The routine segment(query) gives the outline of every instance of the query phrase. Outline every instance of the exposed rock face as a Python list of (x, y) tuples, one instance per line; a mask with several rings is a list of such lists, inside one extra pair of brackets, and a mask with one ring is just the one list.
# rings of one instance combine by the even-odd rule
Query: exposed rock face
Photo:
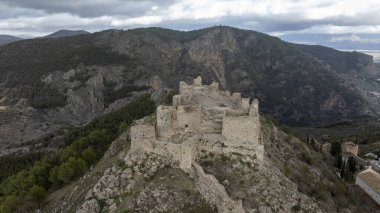
[(301, 212), (323, 212), (314, 201), (307, 196), (299, 192), (296, 185), (281, 173), (268, 158), (263, 161), (258, 161), (247, 156), (243, 156), (232, 154), (229, 155), (217, 156), (204, 155), (200, 162), (206, 172), (215, 176), (223, 185), (232, 199), (242, 199), (242, 205), (246, 212), (291, 212), (296, 208)]
[(245, 211), (242, 205), (242, 201), (240, 200), (236, 201), (230, 198), (225, 189), (213, 175), (207, 174), (205, 173), (200, 165), (194, 163), (193, 166), (194, 167), (193, 174), (197, 189), (206, 200), (210, 203), (216, 206), (218, 210), (218, 212), (223, 213), (229, 213), (227, 212), (236, 213), (244, 213)]
[[(78, 213), (85, 212), (92, 212), (97, 213), (106, 210), (110, 212), (120, 212), (123, 210), (132, 210), (135, 212), (159, 212), (178, 211), (185, 210), (190, 207), (196, 209), (198, 205), (200, 206), (204, 205), (208, 208), (206, 204), (202, 200), (198, 194), (194, 196), (192, 191), (185, 191), (190, 189), (180, 189), (186, 187), (186, 183), (190, 180), (180, 180), (183, 185), (177, 188), (170, 187), (170, 182), (177, 182), (172, 178), (182, 178), (184, 174), (175, 170), (168, 170), (164, 168), (173, 167), (168, 160), (159, 156), (153, 154), (135, 153), (130, 153), (125, 156), (123, 163), (119, 162), (119, 166), (114, 165), (106, 170), (98, 181), (88, 192), (83, 203), (76, 212)], [(105, 207), (99, 208), (99, 203), (104, 203)], [(169, 176), (171, 172), (173, 176)]]
[[(5, 99), (13, 92), (4, 91), (2, 104), (7, 105), (0, 110), (0, 155), (18, 151), (12, 147), (26, 141), (32, 140), (53, 132), (58, 129), (63, 125), (67, 126), (85, 123), (104, 113), (112, 111), (126, 105), (133, 98), (146, 92), (149, 87), (143, 85), (148, 85), (148, 80), (142, 80), (132, 85), (126, 82), (129, 80), (122, 78), (124, 67), (99, 67), (95, 66), (89, 67), (79, 66), (75, 69), (71, 69), (66, 72), (57, 71), (50, 74), (40, 80), (48, 87), (58, 88), (60, 92), (64, 93), (66, 100), (64, 106), (54, 107), (43, 109), (36, 109), (32, 107), (27, 99), (22, 98), (14, 104)], [(117, 101), (111, 102), (108, 94), (120, 90), (124, 91)], [(161, 81), (157, 76), (156, 81)], [(123, 88), (132, 88), (126, 90)]]
[[(380, 102), (371, 95), (374, 90), (359, 90), (346, 82), (354, 82), (356, 73), (366, 73), (373, 78), (379, 74), (378, 70), (369, 59), (357, 53), (343, 53), (336, 51), (336, 55), (345, 55), (329, 61), (329, 51), (323, 49), (317, 54), (299, 46), (285, 43), (276, 38), (252, 31), (240, 30), (228, 27), (217, 27), (187, 33), (154, 28), (125, 31), (111, 30), (93, 34), (82, 35), (61, 39), (43, 39), (24, 41), (0, 47), (0, 100), (0, 118), (9, 116), (9, 119), (0, 119), (3, 129), (18, 129), (26, 132), (7, 135), (0, 131), (1, 138), (8, 143), (22, 142), (52, 131), (65, 124), (76, 124), (86, 122), (103, 113), (124, 105), (128, 98), (152, 88), (154, 90), (168, 87), (177, 89), (180, 79), (188, 83), (197, 75), (201, 75), (207, 84), (216, 81), (225, 89), (242, 92), (245, 97), (258, 97), (261, 101), (262, 111), (270, 114), (284, 122), (298, 125), (334, 122), (338, 119), (360, 117), (370, 115), (380, 107), (374, 107)], [(31, 103), (40, 104), (45, 102), (52, 104), (36, 110), (32, 113), (4, 115), (4, 109), (11, 107), (24, 97)], [(28, 128), (41, 123), (50, 123), (46, 130), (34, 132), (39, 128)], [(333, 62), (347, 59), (357, 62), (340, 65)], [(354, 80), (348, 81), (340, 75), (347, 75)], [(341, 71), (347, 69), (351, 70), (349, 74)], [(19, 58), (16, 64), (14, 58)]]

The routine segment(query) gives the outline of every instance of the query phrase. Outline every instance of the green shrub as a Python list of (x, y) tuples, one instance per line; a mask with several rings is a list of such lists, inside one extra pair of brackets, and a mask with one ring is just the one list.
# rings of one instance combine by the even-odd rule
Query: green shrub
[(93, 164), (97, 161), (97, 157), (96, 153), (92, 147), (89, 147), (83, 151), (82, 154), (82, 158), (86, 161), (88, 165), (92, 165)]
[(295, 204), (297, 205), (292, 206), (291, 210), (294, 212), (298, 212), (301, 211), (301, 208), (299, 204)]
[(179, 91), (173, 90), (171, 90), (165, 97), (163, 101), (163, 104), (167, 106), (173, 105), (172, 104), (173, 100), (173, 96), (179, 93), (177, 92)]
[(30, 194), (33, 200), (39, 204), (44, 200), (47, 195), (45, 188), (41, 186), (35, 185), (30, 189)]
[(33, 153), (29, 153), (20, 155), (16, 154), (12, 154), (3, 156), (0, 157), (0, 169), (1, 167), (0, 176), (0, 182), (4, 181), (7, 177), (13, 175), (27, 167), (31, 166), (35, 162), (41, 159), (44, 154), (47, 154), (45, 153), (39, 152), (35, 152)]
[(0, 204), (0, 213), (11, 213), (11, 210), (9, 206), (5, 204)]

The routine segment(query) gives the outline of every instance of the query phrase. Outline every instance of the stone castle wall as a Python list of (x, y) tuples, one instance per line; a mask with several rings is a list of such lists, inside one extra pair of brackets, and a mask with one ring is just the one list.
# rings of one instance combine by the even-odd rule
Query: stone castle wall
[(157, 109), (157, 134), (159, 138), (169, 138), (174, 134), (179, 131), (189, 133), (199, 132), (201, 127), (201, 107), (189, 107), (181, 105), (176, 107), (170, 106), (159, 106)]
[[(254, 144), (249, 142), (243, 143), (239, 140), (230, 140), (226, 139), (220, 135), (216, 134), (206, 134), (199, 137), (194, 140), (196, 153), (198, 154), (204, 151), (210, 153), (220, 154), (233, 153), (237, 153), (242, 155), (246, 155), (250, 156), (259, 160), (263, 160), (264, 156), (264, 146), (260, 144)], [(198, 157), (195, 154), (194, 158)]]
[(187, 107), (182, 105), (178, 107), (176, 111), (177, 117), (176, 124), (177, 122), (176, 128), (177, 128), (186, 132), (197, 132), (200, 130), (201, 124), (201, 111), (200, 107)]
[(225, 189), (213, 175), (206, 174), (200, 165), (194, 163), (194, 168), (193, 172), (195, 176), (195, 181), (197, 189), (200, 193), (208, 202), (217, 207), (218, 212), (223, 213), (244, 213), (245, 211), (242, 205), (242, 200), (236, 201), (232, 200), (228, 195)]
[(173, 162), (175, 162), (179, 163), (181, 159), (181, 144), (176, 144), (168, 142), (162, 141), (156, 141), (154, 145), (154, 147), (152, 151), (154, 153), (163, 156), (165, 156), (172, 159)]
[(358, 145), (353, 143), (354, 142), (346, 142), (342, 144), (341, 147), (343, 153), (346, 152), (351, 153), (356, 156), (357, 156), (359, 147)]
[(240, 213), (244, 212), (241, 200), (235, 201), (230, 198), (224, 188), (213, 175), (206, 174), (196, 162), (202, 152), (209, 152), (217, 154), (236, 153), (250, 156), (262, 161), (264, 157), (264, 147), (262, 143), (261, 132), (257, 99), (254, 99), (250, 105), (250, 98), (242, 98), (240, 93), (223, 92), (219, 91), (219, 84), (214, 82), (212, 85), (202, 85), (202, 79), (198, 76), (192, 85), (187, 85), (184, 81), (180, 82), (180, 94), (173, 97), (173, 102), (172, 106), (158, 106), (156, 127), (152, 125), (139, 125), (131, 127), (131, 152), (140, 151), (153, 153), (168, 158), (175, 165), (189, 174), (195, 180), (196, 188), (207, 201), (216, 206), (219, 212), (225, 213), (229, 212)]
[(173, 114), (173, 107), (171, 106), (158, 106), (157, 109), (156, 114), (157, 112), (157, 124), (156, 126), (157, 130), (157, 134), (162, 137), (166, 137), (164, 138), (170, 137), (173, 133), (173, 119), (174, 121)]
[(142, 151), (151, 152), (153, 149), (153, 144), (155, 143), (156, 139), (156, 134), (155, 127), (151, 125), (139, 125), (135, 126), (132, 126), (130, 136), (131, 134), (131, 151)]
[(138, 125), (131, 127), (131, 151), (134, 152), (138, 151), (154, 153), (158, 155), (168, 157), (173, 162), (178, 164), (180, 168), (185, 171), (191, 168), (191, 164), (193, 160), (192, 157), (193, 153), (192, 140), (185, 141), (184, 143), (178, 144), (173, 143), (165, 141), (157, 141), (156, 136), (155, 130), (154, 126), (150, 125)]
[(223, 124), (222, 135), (228, 139), (232, 139), (246, 141), (251, 141), (254, 143), (259, 143), (258, 140), (258, 132), (257, 130), (258, 126), (256, 120), (252, 119), (252, 117), (248, 116), (231, 117), (227, 116), (223, 118)]
[[(132, 150), (141, 150), (158, 154), (163, 156), (167, 156), (180, 165), (184, 170), (190, 168), (193, 161), (197, 156), (200, 150), (222, 154), (223, 153), (235, 152), (245, 155), (256, 156), (258, 160), (262, 160), (264, 155), (264, 148), (261, 140), (261, 129), (258, 110), (258, 102), (255, 98), (250, 105), (250, 98), (242, 98), (240, 93), (226, 94), (219, 91), (219, 84), (215, 83), (208, 86), (202, 84), (202, 79), (199, 77), (194, 80), (194, 85), (188, 85), (184, 82), (180, 82), (180, 95), (173, 96), (173, 106), (158, 106), (157, 111), (157, 120), (156, 127), (149, 125), (142, 125), (131, 127)], [(213, 94), (216, 95), (221, 94), (216, 105), (210, 105), (210, 101), (205, 109), (197, 102), (193, 102), (193, 98), (199, 93), (204, 94), (209, 96), (203, 96), (203, 100), (211, 98)], [(207, 137), (213, 137), (221, 137), (221, 139), (212, 141), (205, 142)], [(225, 99), (228, 104), (224, 104)]]

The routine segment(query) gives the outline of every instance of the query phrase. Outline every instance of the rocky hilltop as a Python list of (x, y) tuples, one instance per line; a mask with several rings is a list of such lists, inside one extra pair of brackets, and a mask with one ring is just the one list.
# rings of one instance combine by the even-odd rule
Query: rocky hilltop
[(258, 101), (242, 98), (240, 93), (231, 93), (219, 90), (219, 84), (214, 82), (210, 85), (203, 85), (200, 76), (191, 85), (181, 82), (179, 95), (174, 95), (172, 106), (161, 106), (157, 108), (155, 121), (146, 118), (135, 122), (131, 129), (123, 134), (114, 142), (101, 161), (87, 174), (78, 181), (55, 192), (47, 198), (43, 211), (51, 212), (146, 212), (268, 212), (375, 212), (377, 207), (370, 205), (363, 207), (359, 203), (339, 180), (335, 174), (329, 170), (322, 159), (316, 159), (312, 150), (299, 140), (287, 135), (265, 119), (261, 119), (258, 110)]
[[(334, 52), (334, 55), (348, 55), (348, 57), (339, 57), (335, 60), (329, 60), (330, 49), (313, 50), (281, 41), (280, 39), (256, 32), (227, 27), (213, 27), (195, 31), (185, 32), (157, 28), (137, 29), (125, 31), (113, 30), (53, 39), (40, 39), (20, 41), (0, 47), (0, 133), (1, 143), (4, 149), (12, 144), (24, 142), (54, 131), (65, 125), (74, 125), (87, 122), (95, 117), (124, 105), (133, 97), (144, 92), (166, 88), (178, 89), (178, 82), (182, 80), (189, 83), (194, 77), (201, 75), (206, 83), (218, 82), (222, 88), (231, 91), (239, 91), (246, 97), (257, 97), (261, 100), (262, 112), (270, 114), (283, 122), (299, 125), (328, 123), (343, 119), (361, 118), (375, 115), (377, 103), (370, 94), (378, 88), (369, 87), (367, 83), (379, 75), (378, 69), (364, 54)], [(27, 100), (28, 107), (19, 111), (11, 110), (21, 100)], [(359, 61), (355, 64), (342, 62), (344, 66), (335, 64), (336, 60)], [(350, 70), (351, 75), (340, 75), (346, 68)], [(363, 84), (365, 74), (366, 87), (358, 86)]]
[[(130, 130), (131, 146), (130, 150), (119, 155), (121, 162), (106, 170), (94, 185), (87, 193), (81, 205), (76, 207), (69, 202), (67, 206), (54, 209), (59, 212), (67, 208), (76, 208), (76, 212), (100, 212), (104, 211), (121, 212), (126, 209), (135, 212), (160, 212), (189, 210), (203, 204), (203, 208), (213, 212), (234, 212), (239, 213), (261, 211), (270, 211), (289, 212), (294, 208), (298, 208), (303, 211), (322, 212), (313, 200), (298, 192), (296, 186), (289, 181), (280, 183), (280, 179), (286, 178), (264, 157), (264, 149), (258, 109), (258, 103), (256, 99), (251, 103), (250, 98), (241, 98), (240, 93), (232, 93), (220, 91), (218, 83), (214, 83), (209, 86), (203, 84), (199, 76), (192, 85), (188, 85), (184, 82), (180, 82), (180, 94), (173, 97), (173, 106), (158, 106), (157, 111), (157, 120), (155, 124), (150, 124), (143, 120), (138, 122)], [(226, 163), (226, 172), (240, 172), (245, 178), (239, 181), (227, 178), (221, 181), (219, 172), (214, 175), (206, 171), (213, 168), (206, 163), (216, 156), (220, 156)], [(169, 187), (165, 181), (157, 181), (158, 186), (152, 184), (156, 178), (165, 179), (165, 175), (159, 173), (162, 169), (174, 173), (172, 178), (175, 183), (179, 177), (185, 180), (194, 187), (186, 192), (190, 195), (195, 196), (193, 201), (188, 201), (189, 197), (183, 194), (184, 187), (181, 183), (176, 187)], [(264, 203), (254, 196), (265, 192), (267, 197)], [(235, 190), (244, 190), (244, 202), (241, 196), (236, 197)], [(238, 182), (250, 185), (249, 189), (234, 185)], [(276, 196), (273, 192), (268, 193), (267, 188), (276, 188)], [(271, 178), (270, 183), (260, 181), (261, 178)], [(236, 187), (241, 189), (230, 189)]]

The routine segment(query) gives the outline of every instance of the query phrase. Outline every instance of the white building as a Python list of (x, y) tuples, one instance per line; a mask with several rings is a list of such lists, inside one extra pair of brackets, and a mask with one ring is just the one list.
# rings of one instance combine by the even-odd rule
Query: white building
[(376, 201), (376, 203), (380, 205), (380, 174), (370, 168), (369, 168), (357, 174), (355, 184), (356, 184), (366, 192), (372, 199)]

